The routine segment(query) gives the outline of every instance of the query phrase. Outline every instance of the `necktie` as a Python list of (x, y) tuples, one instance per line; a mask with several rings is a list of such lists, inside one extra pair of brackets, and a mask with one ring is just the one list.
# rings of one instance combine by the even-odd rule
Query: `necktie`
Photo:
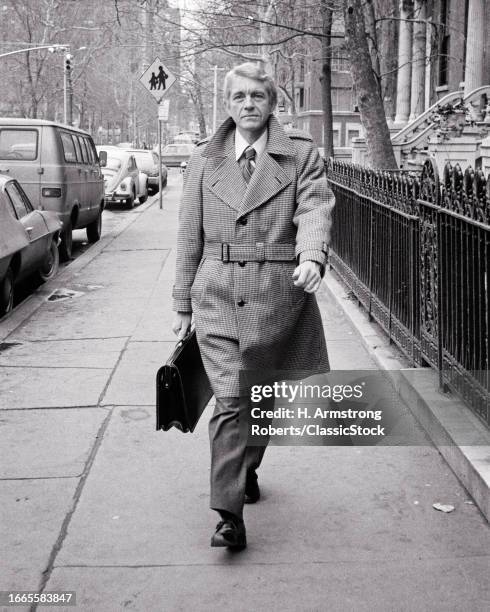
[(244, 153), (240, 159), (240, 164), (243, 175), (246, 182), (248, 183), (255, 169), (256, 164), (255, 160), (256, 152), (254, 148), (249, 146), (245, 149)]

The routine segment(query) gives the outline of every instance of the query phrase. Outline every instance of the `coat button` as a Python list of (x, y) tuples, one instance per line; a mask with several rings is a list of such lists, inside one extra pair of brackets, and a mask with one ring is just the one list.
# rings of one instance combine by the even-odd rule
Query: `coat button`
[(237, 303), (237, 304), (239, 307), (243, 307), (245, 305), (245, 301), (242, 299), (240, 299)]
[(241, 217), (238, 222), (243, 226), (247, 225), (248, 221), (248, 218), (246, 217)]
[(246, 262), (244, 261), (239, 261), (238, 264), (240, 267), (244, 267), (246, 264)]

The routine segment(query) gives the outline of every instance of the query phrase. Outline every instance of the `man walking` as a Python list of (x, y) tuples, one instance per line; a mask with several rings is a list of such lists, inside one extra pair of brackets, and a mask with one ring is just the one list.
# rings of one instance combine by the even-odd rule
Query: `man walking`
[(200, 350), (216, 399), (216, 407), (209, 425), (211, 452), (211, 507), (222, 516), (211, 541), (211, 546), (246, 547), (246, 533), (242, 505), (261, 499), (256, 472), (266, 447), (247, 446), (247, 438), (239, 434), (239, 417), (247, 409), (248, 401), (239, 385), (239, 370), (298, 370), (325, 371), (329, 369), (327, 349), (320, 314), (314, 293), (319, 287), (325, 266), (334, 197), (327, 184), (322, 161), (309, 136), (296, 130), (286, 134), (273, 114), (277, 99), (277, 92), (273, 81), (257, 64), (246, 63), (236, 67), (226, 75), (224, 86), (225, 107), (229, 116), (210, 140), (198, 145), (187, 169), (181, 209), (177, 248), (176, 278), (173, 293), (176, 316), (173, 328), (180, 339), (187, 333), (193, 316)]

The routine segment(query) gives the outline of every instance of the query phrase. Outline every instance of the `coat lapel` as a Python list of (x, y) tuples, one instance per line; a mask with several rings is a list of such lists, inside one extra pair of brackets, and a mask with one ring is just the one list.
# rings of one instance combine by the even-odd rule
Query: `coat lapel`
[(233, 209), (239, 212), (241, 203), (244, 197), (247, 188), (247, 184), (235, 159), (234, 136), (234, 121), (230, 118), (223, 123), (209, 142), (203, 152), (203, 156), (207, 157), (217, 165), (205, 181), (205, 186), (220, 199)]
[(257, 165), (246, 190), (239, 212), (243, 215), (260, 206), (264, 203), (269, 200), (291, 183), (291, 179), (286, 173), (275, 159), (266, 150), (259, 158)]
[(258, 207), (276, 195), (291, 183), (292, 179), (284, 170), (275, 158), (295, 155), (295, 148), (275, 117), (271, 116), (268, 125), (268, 142), (265, 150), (259, 158), (256, 168), (248, 185), (245, 181), (235, 157), (234, 140), (234, 122), (230, 117), (223, 123), (209, 142), (203, 152), (203, 156), (214, 158), (217, 166), (205, 181), (205, 185), (219, 198), (241, 215), (245, 214)]
[(242, 175), (241, 170), (234, 157), (227, 156), (221, 162), (215, 170), (208, 178), (204, 184), (220, 199), (233, 209), (239, 212), (241, 203), (246, 193), (247, 185)]

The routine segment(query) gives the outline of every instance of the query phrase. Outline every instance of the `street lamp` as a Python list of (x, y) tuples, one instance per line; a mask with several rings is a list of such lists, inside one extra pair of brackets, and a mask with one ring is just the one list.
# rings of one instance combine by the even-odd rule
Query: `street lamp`
[(8, 56), (15, 54), (26, 52), (37, 50), (46, 49), (52, 53), (58, 50), (66, 50), (68, 47), (68, 45), (62, 44), (53, 44), (49, 45), (42, 45), (11, 51), (0, 54), (0, 58)]

